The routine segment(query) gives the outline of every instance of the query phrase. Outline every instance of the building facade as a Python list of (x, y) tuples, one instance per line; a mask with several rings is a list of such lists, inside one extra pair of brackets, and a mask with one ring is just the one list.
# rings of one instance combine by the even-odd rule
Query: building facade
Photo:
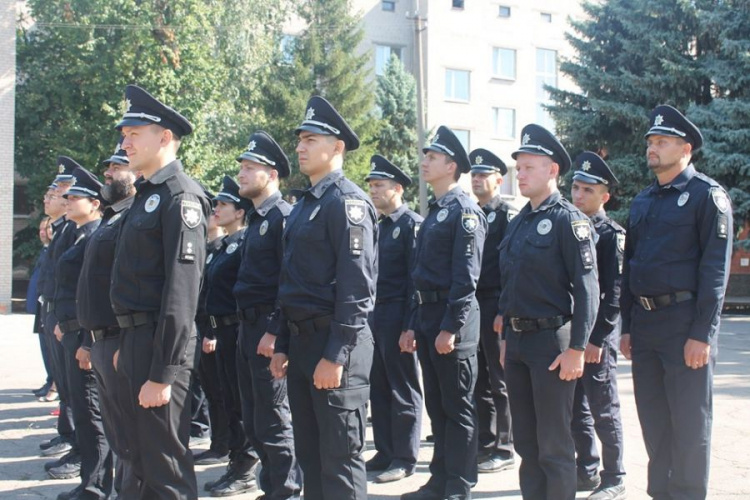
[[(0, 241), (4, 242), (0, 247), (0, 314), (10, 313), (11, 308), (12, 282), (13, 278), (12, 259), (13, 248), (12, 247), (14, 219), (14, 119), (2, 119), (0, 123), (0, 192), (5, 193), (0, 199)], [(12, 0), (0, 0), (0, 116), (9, 117), (15, 116), (15, 38), (16, 2)]]

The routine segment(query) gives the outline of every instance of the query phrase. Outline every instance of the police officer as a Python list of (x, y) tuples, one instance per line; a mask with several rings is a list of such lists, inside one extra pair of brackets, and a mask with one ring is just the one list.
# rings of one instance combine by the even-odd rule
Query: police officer
[(480, 313), (475, 294), (481, 268), (481, 260), (487, 228), (487, 221), (481, 209), (458, 185), (459, 176), (471, 170), (468, 155), (454, 133), (448, 127), (440, 126), (430, 145), (422, 150), (425, 154), (421, 167), (424, 180), (432, 186), (435, 197), (430, 203), (430, 211), (422, 225), (417, 239), (415, 265), (412, 274), (415, 290), (414, 296), (416, 308), (410, 323), (410, 329), (403, 333), (399, 342), (402, 350), (409, 352), (417, 350), (422, 369), (426, 408), (431, 420), (434, 442), (429, 481), (416, 491), (402, 495), (402, 499), (416, 500), (447, 499), (455, 500), (472, 498), (470, 490), (477, 480), (477, 418), (474, 397), (477, 369), (477, 351), (480, 333)]
[[(620, 331), (620, 308), (619, 303), (625, 232), (619, 224), (608, 217), (604, 208), (611, 196), (611, 190), (618, 185), (618, 180), (605, 161), (595, 153), (586, 151), (576, 157), (571, 193), (573, 204), (591, 219), (598, 236), (596, 246), (600, 293), (600, 304), (595, 324), (584, 353), (585, 362), (583, 377), (578, 380), (575, 394), (572, 430), (576, 445), (579, 483), (589, 481), (594, 490), (588, 499), (595, 500), (611, 500), (625, 498), (623, 454), (623, 433), (617, 384), (617, 343)], [(603, 471), (598, 475), (599, 458), (595, 441), (594, 430), (602, 444)]]
[(296, 130), (298, 137), (297, 151), (301, 172), (309, 177), (312, 185), (304, 193), (289, 216), (283, 237), (284, 249), (278, 298), (281, 308), (281, 329), (277, 339), (271, 369), (276, 376), (284, 376), (288, 359), (288, 391), (293, 420), (296, 453), (304, 474), (305, 497), (312, 499), (363, 499), (367, 496), (366, 473), (362, 452), (365, 446), (366, 404), (369, 394), (369, 378), (373, 355), (373, 340), (367, 318), (373, 310), (377, 275), (377, 220), (375, 210), (366, 194), (343, 174), (344, 153), (358, 149), (359, 139), (331, 104), (322, 97), (314, 96), (309, 100), (304, 120)]
[(41, 271), (45, 276), (42, 293), (45, 315), (44, 319), (45, 331), (48, 339), (54, 375), (60, 399), (59, 413), (57, 425), (58, 438), (41, 444), (42, 456), (64, 455), (57, 460), (45, 463), (45, 470), (56, 469), (55, 476), (62, 478), (70, 478), (78, 476), (80, 469), (80, 456), (77, 449), (73, 416), (69, 403), (67, 378), (65, 368), (65, 350), (54, 334), (55, 328), (58, 322), (54, 310), (56, 287), (55, 268), (60, 256), (73, 244), (76, 224), (65, 217), (67, 201), (63, 196), (73, 183), (72, 171), (81, 166), (68, 156), (57, 157), (58, 173), (54, 181), (55, 189), (47, 209), (53, 219), (53, 239), (48, 250), (49, 258), (45, 268)]
[[(55, 270), (56, 288), (54, 306), (54, 312), (58, 323), (55, 327), (55, 335), (65, 348), (65, 371), (67, 378), (69, 401), (75, 423), (77, 444), (81, 459), (80, 472), (81, 482), (73, 491), (59, 495), (59, 499), (109, 498), (112, 488), (112, 455), (103, 431), (96, 380), (92, 370), (88, 348), (83, 346), (84, 337), (88, 335), (77, 320), (76, 303), (76, 293), (85, 251), (90, 235), (99, 227), (101, 220), (101, 184), (95, 176), (80, 166), (73, 171), (75, 183), (64, 195), (68, 202), (66, 212), (67, 218), (76, 224), (74, 242), (57, 260)], [(47, 473), (55, 479), (59, 470), (67, 470), (64, 465), (59, 468), (52, 468)]]
[(136, 85), (126, 87), (126, 112), (117, 126), (123, 137), (123, 149), (127, 152), (131, 169), (142, 173), (143, 181), (139, 183), (133, 204), (122, 226), (112, 275), (111, 300), (121, 332), (121, 345), (116, 358), (126, 433), (131, 449), (135, 474), (141, 482), (139, 498), (198, 498), (192, 455), (188, 452), (190, 408), (186, 403), (195, 348), (195, 316), (205, 256), (206, 218), (211, 206), (199, 185), (185, 174), (176, 155), (181, 139), (193, 131), (187, 119)]
[(116, 245), (120, 227), (133, 201), (135, 176), (129, 169), (127, 155), (118, 143), (115, 153), (102, 163), (108, 167), (104, 173), (105, 185), (101, 187), (101, 197), (108, 203), (98, 229), (88, 237), (76, 295), (76, 316), (84, 331), (82, 345), (84, 358), (88, 354), (96, 381), (104, 435), (116, 457), (116, 475), (114, 488), (122, 498), (130, 498), (136, 495), (138, 486), (132, 471), (128, 453), (128, 445), (122, 430), (124, 425), (118, 397), (116, 375), (112, 359), (119, 345), (120, 330), (110, 303), (109, 289)]
[(278, 313), (276, 307), (283, 252), (282, 237), (285, 221), (293, 208), (280, 196), (279, 181), (290, 174), (289, 160), (277, 142), (266, 132), (257, 131), (250, 136), (246, 149), (236, 158), (240, 165), (238, 176), (240, 197), (251, 202), (240, 267), (234, 291), (241, 327), (237, 353), (237, 367), (242, 408), (242, 416), (246, 434), (251, 441), (263, 464), (259, 478), (260, 486), (265, 493), (264, 498), (281, 499), (299, 498), (302, 482), (301, 471), (296, 458), (286, 378), (273, 378), (269, 370), (279, 331)]
[(392, 482), (413, 474), (418, 458), (421, 427), (422, 398), (416, 354), (400, 351), (399, 340), (401, 333), (408, 330), (411, 313), (412, 281), (409, 276), (413, 267), (416, 236), (423, 218), (410, 209), (403, 199), (404, 189), (412, 184), (411, 178), (383, 156), (375, 155), (371, 159), (371, 170), (367, 177), (372, 201), (379, 213), (378, 273), (376, 306), (370, 323), (375, 339), (375, 353), (371, 375), (372, 423), (376, 455), (367, 462), (367, 470), (384, 471), (374, 479), (378, 483)]
[(206, 309), (212, 334), (216, 341), (216, 364), (220, 388), (228, 421), (229, 438), (228, 444), (233, 474), (211, 487), (212, 496), (229, 496), (256, 489), (253, 467), (259, 460), (244, 432), (242, 422), (242, 411), (237, 377), (236, 350), (239, 323), (233, 291), (240, 265), (244, 236), (245, 218), (252, 204), (239, 196), (239, 186), (230, 176), (224, 176), (222, 189), (214, 199), (216, 204), (213, 215), (218, 226), (224, 229), (226, 233), (217, 252), (209, 256), (210, 261), (206, 267)]
[(712, 385), (721, 310), (730, 268), (733, 228), (731, 203), (726, 192), (716, 181), (695, 170), (690, 158), (704, 143), (698, 128), (673, 107), (660, 104), (650, 114), (651, 129), (646, 133), (648, 166), (657, 179), (634, 199), (630, 211), (626, 240), (622, 298), (623, 330), (621, 349), (626, 358), (631, 358), (636, 404), (649, 457), (647, 493), (655, 498), (704, 499), (707, 494), (712, 413)]
[(532, 124), (522, 128), (522, 146), (511, 155), (516, 160), (517, 176), (520, 192), (530, 200), (511, 222), (500, 247), (501, 292), (495, 324), (495, 330), (505, 336), (501, 351), (510, 401), (515, 449), (523, 460), (519, 473), (522, 495), (526, 498), (572, 500), (576, 494), (576, 474), (575, 451), (570, 429), (576, 379), (583, 374), (584, 350), (595, 321), (599, 300), (596, 254), (591, 223), (586, 216), (561, 196), (556, 183), (570, 169), (571, 161), (567, 151), (553, 135), (541, 126)]
[(481, 315), (480, 328), (480, 347), (478, 351), (478, 372), (475, 390), (479, 430), (478, 441), (478, 473), (488, 473), (502, 471), (514, 466), (510, 410), (503, 369), (499, 361), (499, 338), (493, 327), (494, 319), (496, 314), (500, 280), (498, 250), (500, 242), (504, 236), (509, 222), (519, 211), (501, 198), (498, 191), (508, 170), (506, 164), (489, 150), (479, 148), (470, 153), (472, 190), (487, 218), (488, 230), (482, 257), (482, 267), (476, 293)]

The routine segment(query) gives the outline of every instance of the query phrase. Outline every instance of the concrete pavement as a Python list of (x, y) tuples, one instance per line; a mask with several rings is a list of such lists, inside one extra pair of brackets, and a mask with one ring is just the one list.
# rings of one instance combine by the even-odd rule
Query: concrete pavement
[[(31, 333), (32, 317), (27, 315), (0, 316), (0, 499), (55, 499), (58, 493), (70, 490), (77, 484), (75, 480), (57, 481), (46, 479), (42, 464), (47, 460), (38, 456), (38, 443), (53, 436), (55, 419), (49, 414), (55, 404), (37, 402), (29, 392), (43, 383), (43, 369), (36, 336)], [(724, 316), (715, 381), (712, 463), (709, 499), (750, 499), (750, 316)], [(626, 484), (630, 500), (647, 499), (645, 491), (647, 460), (634, 403), (629, 361), (620, 364), (619, 377), (625, 436)], [(401, 493), (415, 489), (427, 480), (429, 460), (432, 452), (431, 444), (423, 442), (416, 474), (402, 481), (385, 485), (369, 483), (369, 498), (376, 500), (398, 498)], [(473, 494), (474, 499), (521, 499), (516, 469), (495, 474), (481, 475)], [(223, 466), (198, 467), (198, 479), (201, 490), (204, 483), (221, 475)], [(253, 500), (260, 492), (233, 497), (239, 500)], [(429, 433), (429, 420), (424, 418), (423, 437)], [(371, 432), (368, 428), (368, 445), (372, 449)], [(368, 451), (365, 456), (370, 457), (375, 451)], [(578, 498), (585, 498), (587, 494), (580, 494)]]

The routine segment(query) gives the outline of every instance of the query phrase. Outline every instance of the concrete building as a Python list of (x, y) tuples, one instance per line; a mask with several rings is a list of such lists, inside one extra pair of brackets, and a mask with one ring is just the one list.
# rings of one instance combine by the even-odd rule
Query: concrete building
[[(429, 131), (444, 123), (455, 131), (468, 149), (484, 147), (496, 153), (509, 165), (513, 164), (510, 154), (520, 144), (520, 130), (526, 124), (535, 122), (554, 130), (554, 124), (542, 107), (549, 97), (543, 89), (544, 84), (572, 90), (575, 86), (558, 72), (561, 58), (572, 57), (573, 52), (564, 35), (569, 29), (568, 17), (577, 18), (583, 14), (578, 0), (353, 0), (352, 9), (361, 14), (366, 35), (360, 50), (372, 52), (373, 74), (380, 74), (391, 53), (400, 57), (408, 70), (417, 77), (418, 59), (416, 28), (420, 26), (424, 97), (425, 129)], [(503, 188), (505, 194), (515, 195), (514, 169), (510, 170)]]
[[(0, 192), (5, 193), (0, 199), (0, 243), (0, 280), (0, 314), (8, 313), (11, 309), (12, 277), (12, 247), (14, 215), (14, 119), (0, 119)], [(0, 116), (12, 118), (15, 114), (15, 38), (16, 2), (12, 0), (0, 0)]]

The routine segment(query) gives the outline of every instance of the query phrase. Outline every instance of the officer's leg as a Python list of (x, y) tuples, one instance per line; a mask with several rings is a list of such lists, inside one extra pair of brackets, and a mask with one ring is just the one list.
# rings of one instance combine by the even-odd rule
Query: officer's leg
[(442, 355), (432, 348), (432, 358), (439, 380), (442, 397), (442, 406), (445, 417), (445, 472), (446, 478), (445, 495), (469, 495), (471, 487), (477, 482), (477, 465), (476, 461), (477, 445), (476, 411), (473, 398), (477, 367), (476, 353), (462, 358), (451, 355)]
[(665, 387), (669, 404), (672, 427), (672, 444), (671, 449), (672, 465), (669, 483), (669, 492), (673, 500), (694, 500), (706, 498), (708, 482), (712, 417), (712, 384), (715, 359), (716, 345), (712, 345), (712, 353), (708, 365), (697, 370), (687, 367), (684, 362), (683, 350), (685, 337), (677, 336), (671, 338), (660, 353), (665, 370)]
[(601, 472), (602, 486), (621, 484), (625, 474), (623, 460), (623, 433), (616, 373), (617, 356), (614, 341), (608, 338), (603, 344), (602, 359), (600, 363), (596, 364), (586, 363), (584, 370), (583, 385), (594, 418), (596, 434), (601, 443), (603, 468)]
[[(571, 426), (571, 432), (575, 445), (577, 474), (580, 479), (584, 480), (596, 476), (598, 471), (600, 460), (597, 449), (594, 426), (594, 420), (586, 394), (583, 380), (579, 378), (576, 382), (573, 405), (573, 410)], [(587, 378), (586, 371), (582, 378)]]
[[(507, 459), (513, 457), (513, 441), (512, 437), (510, 408), (504, 370), (500, 362), (499, 337), (493, 328), (497, 303), (496, 299), (492, 298), (483, 300), (480, 304), (481, 321), (480, 326), (480, 348), (481, 354), (478, 359), (483, 359), (486, 364), (487, 376), (485, 381), (489, 383), (489, 389), (491, 393), (491, 403), (494, 414), (494, 420), (484, 424), (485, 431), (489, 427), (493, 441), (488, 449), (482, 445), (482, 425), (479, 409), (480, 401), (477, 397), (477, 403), (480, 431), (479, 437), (480, 443), (480, 451), (485, 450), (502, 458)], [(480, 366), (478, 374), (477, 387), (479, 387), (479, 379), (484, 376)], [(479, 392), (476, 388), (475, 395)]]
[(200, 379), (200, 364), (202, 347), (200, 339), (196, 342), (195, 363), (191, 373), (190, 394), (191, 416), (191, 437), (202, 438), (206, 438), (210, 437), (210, 417), (208, 401), (202, 387)]
[(445, 489), (446, 478), (445, 463), (445, 438), (446, 418), (443, 412), (442, 399), (442, 394), (437, 370), (439, 369), (434, 363), (431, 352), (434, 351), (434, 339), (424, 335), (417, 335), (417, 342), (418, 357), (421, 365), (425, 400), (425, 407), (429, 416), (434, 440), (433, 449), (433, 455), (429, 467), (431, 475), (426, 486), (442, 495)]
[(248, 362), (247, 369), (252, 371), (250, 392), (254, 402), (253, 412), (249, 417), (254, 424), (253, 430), (257, 449), (263, 458), (261, 485), (269, 498), (291, 498), (299, 495), (301, 488), (301, 473), (295, 457), (294, 437), (287, 393), (287, 382), (286, 378), (276, 379), (270, 373), (270, 359), (257, 354), (257, 346), (266, 329), (267, 321), (263, 319), (254, 325), (243, 324), (243, 336), (248, 338), (246, 355)]
[(208, 408), (210, 417), (211, 437), (211, 442), (210, 449), (220, 455), (226, 455), (229, 450), (229, 419), (227, 414), (219, 378), (219, 371), (217, 363), (217, 354), (215, 350), (213, 353), (209, 353), (201, 352), (199, 370), (200, 382), (208, 403)]
[[(138, 334), (134, 329), (123, 329), (120, 335), (119, 344), (119, 352), (115, 379), (117, 386), (116, 395), (122, 417), (122, 426), (120, 433), (124, 440), (128, 445), (129, 469), (133, 479), (130, 485), (135, 484), (138, 488), (135, 495), (122, 498), (139, 498), (141, 482), (144, 476), (142, 457), (142, 450), (138, 444), (136, 418), (136, 409), (140, 387), (135, 388), (136, 383), (131, 380), (129, 373), (132, 373), (131, 360), (138, 354), (134, 353), (135, 345), (135, 339)], [(123, 475), (123, 489), (125, 480), (127, 476)]]
[(187, 346), (185, 359), (177, 374), (176, 380), (171, 386), (171, 399), (166, 405), (156, 408), (143, 408), (137, 403), (141, 387), (148, 379), (151, 363), (151, 355), (153, 348), (153, 325), (146, 325), (132, 329), (132, 344), (124, 343), (129, 349), (123, 349), (120, 354), (122, 367), (130, 381), (135, 420), (136, 446), (140, 449), (141, 485), (140, 498), (144, 500), (155, 498), (176, 498), (192, 500), (197, 498), (197, 487), (192, 455), (188, 449), (191, 409), (187, 406), (190, 376), (193, 359), (195, 337), (191, 338)]
[(57, 422), (57, 428), (58, 434), (75, 448), (77, 446), (72, 412), (69, 405), (68, 385), (65, 356), (65, 350), (61, 343), (56, 338), (54, 334), (54, 327), (56, 323), (54, 320), (54, 315), (50, 313), (45, 324), (49, 326), (48, 337), (48, 346), (53, 368), (53, 376), (59, 396), (59, 408), (60, 412)]
[(508, 327), (506, 336), (505, 379), (507, 384), (512, 420), (512, 430), (515, 450), (523, 458), (519, 470), (519, 477), (521, 490), (525, 499), (546, 499), (547, 491), (547, 482), (546, 477), (539, 463), (539, 447), (537, 439), (537, 419), (533, 393), (531, 369), (525, 362), (528, 354), (524, 348), (527, 341), (523, 335), (529, 335), (512, 332)]
[(422, 403), (422, 394), (419, 382), (419, 371), (415, 354), (402, 353), (398, 344), (401, 332), (401, 323), (404, 313), (404, 302), (387, 303), (389, 312), (385, 329), (386, 337), (383, 349), (385, 371), (390, 391), (390, 417), (392, 465), (403, 467), (412, 472), (417, 462), (420, 442)]
[(671, 467), (672, 427), (665, 383), (665, 370), (657, 350), (651, 346), (646, 334), (638, 334), (635, 329), (631, 337), (632, 359), (632, 370), (635, 401), (647, 453), (649, 457), (647, 493), (653, 497), (669, 498), (668, 487)]
[[(392, 390), (389, 384), (385, 359), (385, 352), (387, 339), (380, 311), (376, 311), (373, 323), (373, 333), (375, 337), (375, 349), (370, 377), (371, 390), (370, 395), (373, 437), (375, 447), (377, 451), (377, 462), (382, 461), (386, 466), (390, 463), (393, 456), (392, 410), (391, 406), (392, 396)], [(382, 304), (377, 307), (387, 306)], [(398, 437), (403, 440), (403, 435)]]

